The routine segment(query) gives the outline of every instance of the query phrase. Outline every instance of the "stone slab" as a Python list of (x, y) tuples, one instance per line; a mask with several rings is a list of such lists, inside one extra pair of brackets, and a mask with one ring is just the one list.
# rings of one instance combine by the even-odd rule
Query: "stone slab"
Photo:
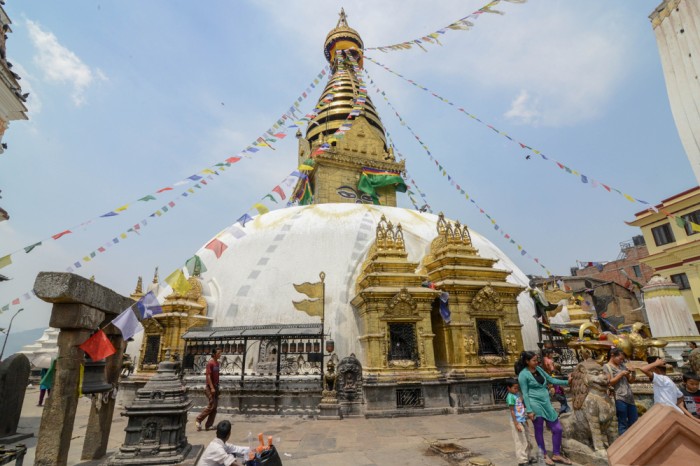
[(35, 280), (34, 291), (38, 297), (47, 302), (56, 303), (79, 303), (87, 305), (109, 314), (117, 315), (135, 302), (131, 299), (123, 296), (104, 286), (78, 275), (62, 272), (40, 272)]
[(94, 330), (105, 320), (105, 313), (92, 307), (83, 304), (71, 303), (69, 304), (60, 304), (53, 307), (50, 319), (49, 326), (54, 328), (65, 329), (85, 329)]

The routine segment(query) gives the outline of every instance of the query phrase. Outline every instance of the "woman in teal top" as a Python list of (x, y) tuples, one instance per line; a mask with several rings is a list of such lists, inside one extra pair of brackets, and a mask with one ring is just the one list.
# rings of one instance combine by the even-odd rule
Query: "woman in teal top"
[[(528, 351), (521, 352), (520, 360), (516, 364), (515, 368), (528, 415), (534, 424), (536, 442), (544, 457), (546, 464), (551, 465), (555, 463), (572, 464), (570, 460), (561, 455), (562, 427), (558, 419), (558, 415), (551, 404), (548, 388), (548, 384), (567, 386), (569, 381), (553, 378), (538, 365), (539, 359), (536, 353)], [(551, 458), (547, 456), (544, 438), (544, 425), (545, 421), (552, 432), (553, 449)]]

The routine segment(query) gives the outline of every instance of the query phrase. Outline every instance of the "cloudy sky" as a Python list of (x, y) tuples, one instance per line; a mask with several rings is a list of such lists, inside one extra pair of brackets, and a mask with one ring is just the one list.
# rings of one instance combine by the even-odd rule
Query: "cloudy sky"
[[(29, 97), (29, 121), (12, 123), (4, 138), (9, 147), (0, 157), (0, 205), (10, 213), (11, 220), (0, 224), (0, 257), (42, 240), (32, 252), (12, 255), (13, 264), (0, 271), (13, 280), (0, 284), (0, 307), (31, 289), (37, 271), (62, 270), (120, 234), (180, 193), (161, 194), (156, 203), (137, 203), (117, 217), (99, 216), (237, 154), (274, 123), (324, 67), (323, 41), (342, 5), (369, 48), (422, 37), (480, 8), (485, 0), (427, 2), (419, 1), (166, 1), (22, 2), (10, 0), (5, 7), (13, 22), (6, 52)], [(580, 172), (640, 199), (655, 203), (696, 184), (671, 117), (657, 46), (648, 16), (660, 0), (572, 2), (533, 0), (523, 4), (504, 2), (496, 8), (506, 14), (483, 14), (469, 31), (450, 31), (441, 38), (442, 46), (367, 55), (437, 93), (509, 135)], [(451, 175), (515, 240), (556, 274), (567, 274), (576, 261), (615, 260), (621, 243), (640, 232), (624, 224), (643, 206), (585, 183), (541, 158), (526, 159), (527, 151), (414, 86), (368, 62), (368, 74)], [(295, 167), (296, 141), (292, 137), (239, 163), (172, 210), (77, 270), (126, 295), (132, 292), (139, 274), (148, 281), (157, 265), (166, 276), (280, 182)], [(432, 206), (490, 238), (528, 274), (544, 271), (495, 231), (490, 221), (443, 178), (414, 138), (370, 86), (370, 94), (399, 151), (407, 157), (409, 170)], [(33, 298), (14, 322), (18, 330), (47, 326), (50, 306)], [(0, 327), (6, 326), (15, 307), (0, 316)], [(74, 233), (56, 240), (46, 239), (68, 228)], [(316, 89), (304, 109), (313, 107), (320, 91)], [(399, 205), (412, 206), (404, 195)]]

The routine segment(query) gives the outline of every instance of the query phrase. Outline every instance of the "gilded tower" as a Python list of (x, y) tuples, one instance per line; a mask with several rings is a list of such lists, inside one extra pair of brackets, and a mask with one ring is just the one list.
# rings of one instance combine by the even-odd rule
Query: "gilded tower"
[(336, 27), (330, 31), (325, 40), (324, 53), (330, 65), (331, 75), (316, 107), (314, 116), (309, 122), (305, 137), (299, 132), (299, 162), (302, 167), (308, 167), (307, 176), (299, 186), (298, 195), (301, 204), (342, 203), (370, 203), (396, 207), (396, 191), (405, 192), (406, 187), (401, 176), (405, 163), (396, 161), (392, 149), (387, 144), (384, 127), (369, 96), (362, 77), (363, 61), (363, 42), (358, 32), (348, 26), (345, 13), (341, 9), (340, 18)]

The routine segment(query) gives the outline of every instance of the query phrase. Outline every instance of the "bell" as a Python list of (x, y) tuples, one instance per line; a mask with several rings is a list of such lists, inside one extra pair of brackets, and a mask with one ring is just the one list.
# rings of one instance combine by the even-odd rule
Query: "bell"
[(332, 353), (334, 350), (334, 340), (330, 339), (327, 339), (325, 343), (325, 348), (327, 353)]
[(105, 372), (106, 360), (92, 361), (87, 355), (84, 367), (84, 371), (82, 389), (83, 394), (103, 393), (112, 389), (112, 385), (107, 382)]

